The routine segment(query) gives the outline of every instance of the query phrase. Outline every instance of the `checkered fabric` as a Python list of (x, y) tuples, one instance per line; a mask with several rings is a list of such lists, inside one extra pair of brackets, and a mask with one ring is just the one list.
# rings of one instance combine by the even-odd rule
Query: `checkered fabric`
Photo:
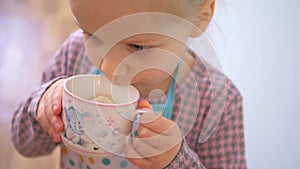
[[(213, 67), (206, 63), (197, 56), (196, 61), (190, 74), (177, 84), (176, 91), (176, 97), (174, 102), (172, 118), (180, 128), (184, 137), (181, 149), (175, 158), (167, 167), (171, 169), (176, 168), (198, 169), (203, 168), (246, 169), (243, 119), (242, 106), (242, 98), (240, 93), (231, 81), (223, 74)], [(45, 91), (54, 82), (60, 78), (67, 77), (77, 74), (85, 74), (90, 72), (95, 68), (90, 62), (85, 54), (83, 38), (80, 30), (70, 35), (49, 63), (44, 72), (41, 84), (24, 102), (19, 105), (15, 111), (12, 121), (12, 138), (15, 148), (23, 155), (29, 157), (39, 156), (51, 153), (57, 145), (42, 128), (37, 120), (36, 114), (39, 101)], [(160, 102), (164, 102), (164, 98), (152, 100), (152, 103)]]

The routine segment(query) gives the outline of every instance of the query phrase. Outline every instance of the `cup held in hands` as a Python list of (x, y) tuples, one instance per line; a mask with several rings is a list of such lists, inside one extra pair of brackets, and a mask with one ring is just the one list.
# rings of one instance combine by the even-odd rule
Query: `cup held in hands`
[(97, 75), (78, 75), (70, 77), (66, 80), (64, 85), (63, 106), (64, 107), (62, 117), (64, 123), (65, 129), (62, 135), (62, 139), (65, 145), (76, 153), (92, 156), (100, 156), (112, 154), (122, 155), (125, 147), (125, 141), (131, 131), (133, 121), (137, 113), (136, 108), (139, 97), (139, 93), (137, 89), (130, 85), (126, 86), (113, 85), (106, 77)]

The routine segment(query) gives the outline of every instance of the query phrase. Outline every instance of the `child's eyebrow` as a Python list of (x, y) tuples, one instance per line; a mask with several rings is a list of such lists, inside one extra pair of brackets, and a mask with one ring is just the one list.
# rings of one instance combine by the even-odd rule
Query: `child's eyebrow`
[(166, 41), (166, 37), (160, 36), (158, 36), (154, 34), (147, 34), (141, 37), (141, 35), (138, 35), (127, 38), (125, 41), (133, 41), (133, 42), (138, 44), (149, 43), (149, 42), (152, 43), (164, 43), (162, 42)]
[[(161, 42), (165, 41), (165, 37), (161, 36), (159, 36), (156, 34), (149, 33), (147, 34), (142, 34), (145, 36), (141, 37), (141, 34), (132, 36), (125, 39), (124, 40), (125, 42), (134, 41), (134, 43), (141, 44), (152, 42), (153, 43), (163, 43)], [(80, 29), (84, 32), (83, 33), (87, 34), (87, 35), (95, 37), (100, 40), (100, 38), (99, 38), (93, 34), (89, 32), (82, 28), (82, 27), (76, 19), (77, 18), (74, 18), (74, 22), (78, 27)]]

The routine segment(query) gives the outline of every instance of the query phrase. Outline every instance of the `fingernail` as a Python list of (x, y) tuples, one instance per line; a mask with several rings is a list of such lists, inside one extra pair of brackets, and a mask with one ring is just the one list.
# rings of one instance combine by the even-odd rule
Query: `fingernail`
[(54, 128), (55, 132), (59, 132), (60, 130), (60, 125), (58, 123), (54, 123)]
[(55, 142), (59, 142), (60, 140), (60, 135), (58, 133), (54, 133), (53, 132), (52, 137)]
[(58, 105), (53, 105), (53, 111), (56, 111), (58, 107), (56, 106)]

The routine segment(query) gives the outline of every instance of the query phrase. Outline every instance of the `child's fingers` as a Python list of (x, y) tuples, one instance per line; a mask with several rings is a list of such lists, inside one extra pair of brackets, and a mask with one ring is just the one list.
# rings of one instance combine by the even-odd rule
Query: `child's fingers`
[(46, 109), (44, 105), (40, 105), (39, 108), (38, 115), (37, 113), (37, 118), (40, 124), (45, 131), (54, 139), (53, 137), (54, 129), (47, 115)]
[(144, 157), (139, 154), (132, 145), (133, 144), (129, 144), (126, 148), (126, 156), (127, 160), (131, 162), (133, 164), (139, 167), (140, 168), (150, 168), (148, 167), (153, 165), (147, 160), (148, 159)]
[(140, 125), (138, 129), (138, 133), (137, 131), (138, 135), (137, 136), (141, 138), (151, 138), (156, 137), (162, 134), (155, 132), (148, 128), (144, 126)]
[(50, 87), (44, 94), (41, 99), (40, 102), (37, 115), (39, 123), (40, 123), (44, 130), (48, 132), (48, 133), (53, 139), (53, 140), (57, 142), (61, 140), (60, 132), (63, 130), (63, 123), (60, 116), (61, 111), (62, 107), (62, 101), (61, 103), (62, 98), (63, 88), (62, 81), (58, 81)]
[[(59, 129), (63, 127), (60, 126), (60, 124), (56, 123), (56, 118), (54, 114), (48, 111), (47, 112), (47, 108), (46, 110), (45, 108), (43, 112), (39, 112), (38, 116), (38, 120), (40, 124), (43, 128), (52, 138), (55, 142), (59, 142), (60, 140)], [(51, 114), (53, 115), (48, 115)]]
[[(162, 116), (155, 114), (149, 113), (145, 113), (141, 115), (140, 120), (140, 125), (151, 130), (156, 133), (161, 134), (167, 135), (172, 134), (168, 129), (173, 125), (177, 125), (174, 122)], [(166, 132), (167, 131), (169, 132)]]
[(53, 96), (51, 96), (51, 110), (47, 111), (51, 114), (48, 114), (48, 116), (52, 125), (53, 125), (55, 133), (56, 132), (61, 132), (63, 129), (63, 123), (61, 119), (60, 115), (62, 111), (62, 104), (63, 86), (63, 80), (59, 80), (61, 81), (56, 82), (53, 91)]
[(145, 158), (143, 156), (136, 151), (132, 144), (128, 144), (126, 147), (125, 153), (126, 151), (126, 157), (129, 158), (135, 158), (139, 159), (140, 158)]
[(138, 152), (141, 156), (146, 157), (151, 157), (162, 154), (163, 153), (159, 148), (154, 146), (154, 144), (150, 144), (147, 142), (145, 142), (145, 139), (139, 138), (138, 137), (133, 140), (132, 145), (136, 152)]
[[(40, 108), (37, 115), (37, 119), (40, 124), (43, 128), (44, 130), (48, 132), (49, 128), (51, 127), (51, 123), (47, 116), (44, 108)], [(39, 107), (45, 107), (43, 106), (39, 105), (41, 106)]]
[[(138, 137), (142, 139), (144, 143), (145, 143), (154, 147), (162, 153), (163, 153), (169, 150), (175, 146), (182, 141), (182, 139), (180, 131), (174, 132), (173, 131), (171, 132), (175, 134), (170, 135), (172, 134), (163, 135), (165, 134), (159, 134), (152, 131), (151, 129), (141, 126), (138, 131)], [(170, 128), (169, 130), (174, 130)]]
[(50, 127), (48, 130), (48, 134), (50, 135), (53, 140), (53, 141), (57, 142), (61, 141), (61, 138), (60, 133), (55, 132), (53, 128), (54, 127)]
[[(51, 125), (54, 127), (55, 131), (59, 132), (62, 128), (61, 129), (62, 121), (61, 123), (60, 113), (55, 113), (55, 111), (58, 111), (57, 108), (59, 104), (59, 101), (58, 100), (54, 98), (54, 100), (51, 99), (45, 100), (48, 101), (50, 100), (50, 103), (46, 103), (44, 107), (45, 107), (44, 112), (44, 113), (46, 116)], [(61, 108), (61, 105), (60, 106)], [(56, 109), (53, 109), (54, 108)]]
[(166, 152), (162, 152), (158, 150), (150, 145), (144, 142), (144, 140), (137, 138), (135, 138), (132, 144), (129, 144), (126, 148), (126, 156), (128, 160), (129, 161), (140, 168), (147, 169), (162, 168), (169, 164), (170, 162), (178, 152), (180, 148), (180, 145)]
[(61, 97), (63, 96), (59, 95), (61, 96), (56, 96), (53, 101), (52, 106), (52, 108), (51, 108), (54, 114), (56, 115), (60, 115), (62, 111), (62, 98)]
[(63, 125), (62, 121), (60, 117), (54, 114), (54, 112), (48, 110), (44, 113), (46, 117), (44, 118), (48, 120), (44, 120), (44, 128), (49, 134), (52, 137), (54, 141), (59, 142), (61, 140), (60, 133), (63, 129)]
[(50, 109), (50, 105), (46, 110), (45, 113), (50, 124), (47, 125), (50, 125), (47, 131), (48, 131), (49, 135), (53, 138), (54, 141), (59, 142), (61, 139), (60, 132), (63, 131), (63, 124), (62, 120), (60, 116), (60, 113), (55, 113), (55, 110), (53, 110), (53, 105)]
[(152, 108), (150, 104), (147, 100), (140, 100), (138, 104), (138, 109), (151, 109)]
[(50, 89), (54, 92), (50, 92), (51, 96), (52, 97), (48, 99), (52, 99), (52, 110), (55, 115), (60, 115), (60, 114), (62, 111), (62, 104), (63, 88), (63, 84), (64, 80), (59, 80), (61, 81), (57, 81), (53, 86), (53, 89)]
[(62, 130), (63, 132), (63, 124), (62, 120), (60, 116), (56, 116), (55, 114), (54, 118), (53, 116), (50, 122), (53, 127), (55, 132), (60, 133)]

